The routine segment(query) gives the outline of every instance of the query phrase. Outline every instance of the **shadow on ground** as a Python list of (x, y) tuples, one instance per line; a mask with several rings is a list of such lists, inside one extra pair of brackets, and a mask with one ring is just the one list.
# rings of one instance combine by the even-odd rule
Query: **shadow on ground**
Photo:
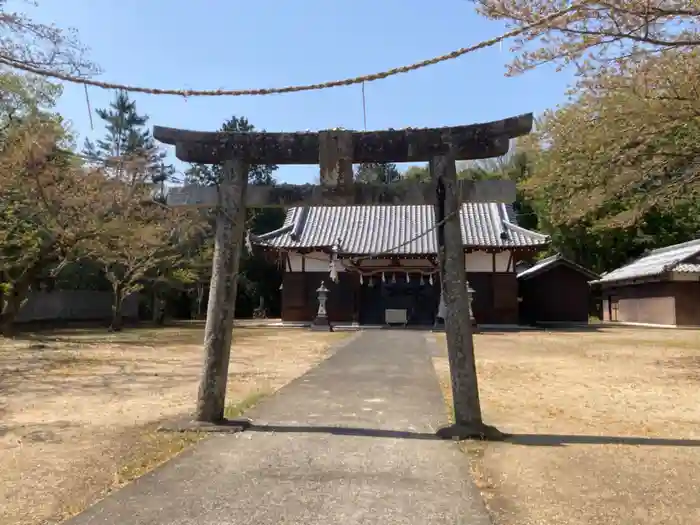
[(362, 428), (356, 427), (314, 426), (292, 425), (261, 425), (253, 424), (245, 430), (251, 432), (282, 433), (319, 433), (343, 436), (354, 436), (405, 439), (426, 440), (442, 440), (433, 433)]
[[(167, 344), (171, 346), (175, 345), (202, 344), (204, 323), (196, 321), (186, 322), (171, 322), (164, 325), (157, 325), (150, 323), (143, 323), (135, 325), (125, 325), (124, 329), (119, 331), (110, 331), (107, 325), (85, 324), (77, 326), (45, 326), (19, 327), (11, 340), (27, 342), (35, 349), (47, 348), (52, 345), (87, 346), (94, 346), (108, 344), (138, 347), (151, 347), (161, 345), (163, 341), (163, 334), (167, 333)], [(246, 330), (242, 332), (235, 332), (239, 342), (243, 338), (257, 331), (263, 332), (275, 329), (275, 327), (243, 324), (234, 328)]]
[(119, 331), (109, 331), (109, 325), (94, 323), (90, 323), (55, 325), (49, 323), (42, 325), (37, 324), (30, 325), (19, 325), (16, 332), (11, 339), (17, 341), (59, 343), (104, 344), (110, 338), (117, 342), (124, 344), (138, 343), (140, 338), (145, 338), (151, 341), (164, 331), (177, 330), (184, 336), (198, 335), (203, 329), (204, 324), (188, 323), (174, 323), (162, 325), (156, 325), (151, 323), (125, 324), (123, 329)]
[[(563, 446), (576, 444), (599, 445), (613, 444), (638, 446), (700, 447), (700, 440), (625, 436), (566, 435), (550, 434), (506, 434), (505, 442), (513, 445), (536, 446)], [(245, 430), (251, 432), (284, 433), (320, 433), (333, 435), (424, 440), (443, 440), (433, 433), (352, 427), (293, 425), (282, 425), (268, 424), (262, 425), (252, 424)]]
[(615, 444), (619, 445), (642, 446), (696, 447), (700, 447), (700, 440), (692, 439), (654, 438), (649, 437), (619, 436), (573, 435), (541, 434), (511, 434), (507, 437), (506, 442), (517, 445), (534, 446), (563, 446), (575, 444), (602, 445)]

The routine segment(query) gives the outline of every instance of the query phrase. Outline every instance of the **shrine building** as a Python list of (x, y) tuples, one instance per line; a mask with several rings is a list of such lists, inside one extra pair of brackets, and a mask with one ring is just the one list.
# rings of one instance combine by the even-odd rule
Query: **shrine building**
[[(328, 317), (332, 323), (356, 323), (362, 325), (384, 325), (389, 311), (404, 311), (408, 325), (433, 325), (438, 310), (440, 294), (434, 207), (430, 205), (352, 205), (348, 206), (307, 206), (289, 208), (282, 228), (251, 238), (253, 243), (277, 256), (284, 266), (282, 292), (282, 321), (287, 322), (310, 322), (315, 318), (318, 307), (317, 290), (322, 282), (329, 291), (327, 305)], [(462, 205), (460, 218), (468, 280), (473, 291), (473, 313), (478, 325), (518, 324), (519, 308), (516, 263), (520, 260), (529, 259), (549, 245), (549, 237), (518, 226), (512, 205), (492, 202), (467, 202)]]

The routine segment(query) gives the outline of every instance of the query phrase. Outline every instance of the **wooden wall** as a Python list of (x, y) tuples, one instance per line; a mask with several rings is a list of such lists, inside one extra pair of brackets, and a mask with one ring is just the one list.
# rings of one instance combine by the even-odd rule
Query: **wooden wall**
[(328, 317), (331, 322), (355, 322), (359, 297), (359, 275), (344, 272), (340, 273), (338, 283), (332, 283), (327, 272), (285, 272), (283, 280), (282, 301), (282, 320), (292, 322), (310, 322), (315, 318), (318, 307), (318, 295), (316, 291), (323, 280), (325, 287), (329, 290), (327, 306)]
[(517, 280), (515, 273), (508, 272), (488, 273), (478, 273), (469, 273), (468, 278), (471, 286), (474, 291), (473, 311), (477, 324), (518, 324)]
[[(311, 322), (316, 314), (318, 304), (316, 291), (322, 280), (329, 290), (328, 313), (331, 322), (360, 322), (360, 291), (359, 275), (347, 272), (339, 272), (339, 283), (331, 283), (327, 272), (285, 272), (282, 293), (282, 320), (290, 322)], [(516, 275), (510, 272), (489, 273), (483, 272), (475, 272), (468, 275), (471, 286), (475, 290), (474, 303), (474, 314), (478, 324), (518, 324), (518, 286)]]
[(616, 301), (618, 306), (617, 321), (622, 322), (685, 326), (700, 326), (700, 282), (666, 282), (650, 282), (623, 286), (607, 287), (602, 290), (603, 308), (603, 320), (612, 321), (610, 303)]
[(537, 322), (587, 323), (591, 307), (591, 291), (588, 283), (589, 277), (567, 265), (561, 264), (528, 279), (519, 280), (520, 295), (523, 299), (520, 304), (521, 320), (524, 324), (533, 324)]
[(700, 282), (678, 282), (674, 283), (676, 290), (676, 325), (681, 326), (700, 326)]
[[(608, 288), (603, 290), (604, 308), (604, 320), (611, 321), (671, 325), (676, 325), (675, 308), (675, 294), (673, 288), (673, 283), (663, 282), (646, 283)], [(615, 317), (613, 303), (617, 303), (617, 319)]]

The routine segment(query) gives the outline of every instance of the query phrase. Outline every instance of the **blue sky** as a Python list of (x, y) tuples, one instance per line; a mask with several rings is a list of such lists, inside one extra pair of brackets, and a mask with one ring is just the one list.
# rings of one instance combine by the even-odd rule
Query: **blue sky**
[[(467, 46), (503, 32), (503, 26), (477, 16), (469, 0), (198, 0), (40, 0), (40, 7), (29, 12), (39, 20), (77, 29), (81, 39), (90, 49), (90, 57), (104, 69), (100, 79), (144, 86), (192, 89), (273, 87), (338, 79), (389, 69)], [(497, 119), (531, 111), (538, 113), (565, 101), (564, 92), (573, 76), (546, 67), (515, 78), (505, 78), (505, 65), (511, 56), (505, 44), (502, 51), (497, 46), (414, 72), (366, 84), (367, 129), (456, 125)], [(164, 96), (134, 95), (140, 111), (149, 115), (151, 124), (199, 130), (214, 130), (230, 115), (246, 116), (256, 127), (272, 131), (338, 128), (363, 129), (361, 86), (295, 94), (251, 97), (183, 98)], [(92, 131), (83, 86), (67, 85), (58, 108), (82, 137), (98, 137), (102, 131), (98, 118)], [(279, 167), (278, 179), (293, 183), (310, 182), (319, 170), (314, 166)], [(114, 93), (91, 87), (88, 94), (93, 108), (107, 107)]]

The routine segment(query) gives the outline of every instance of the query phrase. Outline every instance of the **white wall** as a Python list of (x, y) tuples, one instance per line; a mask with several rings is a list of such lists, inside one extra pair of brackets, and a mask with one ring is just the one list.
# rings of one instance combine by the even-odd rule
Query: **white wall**
[[(401, 266), (398, 268), (420, 268), (429, 269), (433, 266), (427, 259), (406, 259), (400, 261)], [(364, 268), (383, 268), (391, 266), (391, 259), (368, 259), (361, 262), (361, 266)]]
[[(55, 290), (50, 292), (40, 291), (30, 293), (25, 304), (21, 308), (17, 316), (17, 322), (60, 320), (94, 320), (111, 319), (112, 293), (104, 291), (77, 290), (79, 291)], [(132, 294), (123, 301), (123, 317), (128, 318), (138, 318), (138, 294)]]
[[(493, 260), (494, 255), (492, 254), (481, 251), (474, 251), (476, 252), (466, 253), (465, 266), (468, 272), (492, 272), (494, 267)], [(509, 268), (510, 251), (495, 253), (495, 272), (505, 272), (512, 271), (513, 262), (511, 260)]]
[[(321, 252), (313, 252), (305, 256), (305, 272), (329, 272), (330, 256)], [(291, 265), (291, 272), (302, 272), (302, 255), (297, 253), (290, 252), (288, 255)], [(289, 268), (285, 262), (285, 271), (289, 271)], [(338, 271), (345, 271), (343, 270), (338, 264)]]
[[(493, 268), (493, 254), (480, 251), (467, 253), (465, 259), (465, 265), (468, 272), (491, 272)], [(329, 272), (329, 256), (321, 252), (315, 252), (306, 255), (305, 268), (306, 272)], [(513, 262), (510, 258), (510, 252), (507, 251), (495, 254), (496, 265), (495, 268), (497, 272), (503, 272), (512, 271)], [(289, 257), (291, 265), (291, 271), (296, 272), (302, 272), (302, 255), (297, 253), (289, 252)], [(389, 261), (380, 259), (370, 259), (362, 262), (362, 266), (366, 268), (375, 267), (385, 267), (389, 266)], [(406, 266), (414, 268), (431, 266), (427, 260), (414, 259), (404, 261)], [(285, 262), (285, 271), (289, 271), (289, 268)], [(339, 266), (338, 271), (344, 271), (340, 266)]]
[(700, 281), (700, 272), (672, 272), (670, 278), (674, 281), (680, 281), (691, 282)]

